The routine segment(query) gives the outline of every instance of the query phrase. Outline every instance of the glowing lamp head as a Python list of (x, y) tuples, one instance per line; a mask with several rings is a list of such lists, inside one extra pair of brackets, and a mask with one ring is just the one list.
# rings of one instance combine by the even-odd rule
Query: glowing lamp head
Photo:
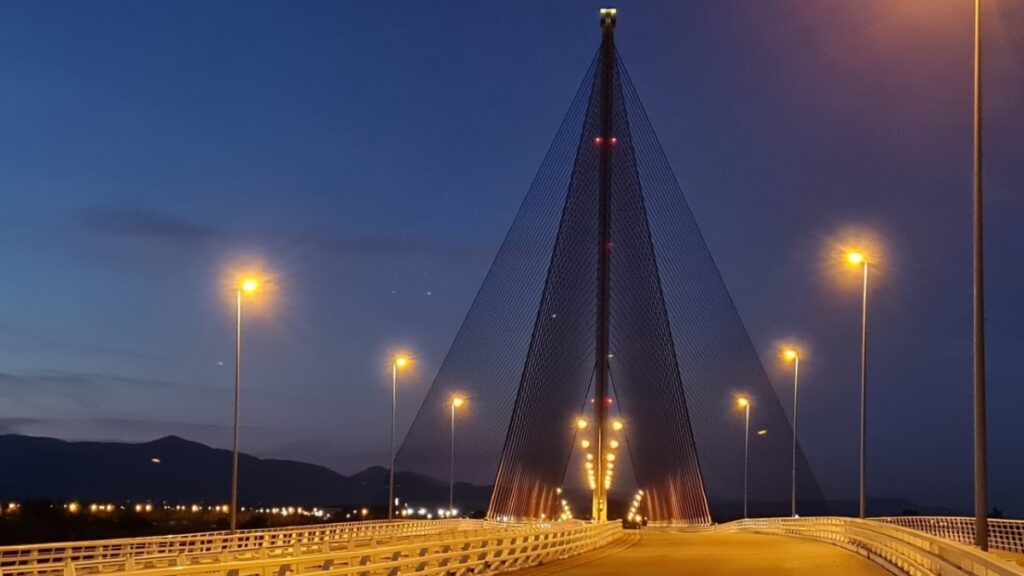
[(241, 282), (240, 287), (243, 292), (250, 294), (256, 291), (259, 287), (259, 281), (254, 278), (247, 278)]
[(580, 444), (581, 448), (586, 449), (587, 449), (591, 446), (591, 442), (587, 439), (583, 439)]
[(579, 430), (585, 430), (589, 425), (589, 421), (588, 423), (587, 419), (581, 417), (576, 420), (576, 428)]
[(750, 402), (748, 398), (744, 397), (738, 397), (737, 400), (737, 406), (740, 408), (746, 408), (750, 406)]
[(783, 353), (784, 358), (789, 361), (793, 361), (799, 358), (799, 355), (797, 351), (793, 349), (786, 349)]
[(864, 254), (859, 252), (849, 252), (846, 256), (847, 261), (851, 264), (859, 265), (865, 262), (866, 258)]
[(394, 358), (394, 365), (399, 368), (405, 367), (410, 364), (410, 360), (407, 356), (401, 355)]
[(609, 443), (609, 448), (613, 449), (618, 449), (620, 445), (619, 441), (614, 439), (612, 439)]
[(612, 430), (616, 431), (620, 431), (624, 428), (624, 424), (622, 420), (618, 419), (614, 419), (611, 423)]
[(451, 403), (454, 408), (460, 408), (465, 405), (466, 401), (464, 397), (460, 396), (452, 396)]

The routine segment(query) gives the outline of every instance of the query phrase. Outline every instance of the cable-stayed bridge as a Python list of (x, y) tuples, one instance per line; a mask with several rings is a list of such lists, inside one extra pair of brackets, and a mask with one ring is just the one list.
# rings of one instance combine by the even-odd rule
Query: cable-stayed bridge
[[(752, 515), (825, 512), (820, 490), (796, 442), (790, 425), (706, 245), (615, 46), (615, 11), (602, 11), (602, 41), (546, 157), (399, 452), (396, 469), (441, 478), (449, 474), (447, 405), (453, 396), (470, 397), (474, 417), (460, 419), (458, 478), (495, 486), (487, 516), (508, 521), (566, 517), (566, 506), (579, 518), (627, 517), (635, 493), (644, 494), (638, 510), (651, 521), (701, 525), (738, 516), (737, 504), (750, 500)], [(739, 393), (756, 405), (756, 427), (770, 431), (759, 439), (746, 464), (755, 482), (745, 483), (743, 426), (737, 426), (735, 403)], [(577, 488), (591, 492), (589, 503), (571, 498)]]
[[(992, 553), (974, 548), (975, 520), (955, 517), (906, 517), (857, 519), (829, 516), (819, 488), (659, 144), (614, 43), (615, 10), (601, 10), (602, 41), (544, 161), (399, 452), (396, 469), (432, 477), (494, 484), (485, 519), (357, 522), (304, 527), (6, 547), (0, 548), (0, 576), (217, 576), (421, 574), (487, 574), (500, 572), (606, 574), (626, 573), (1024, 575), (1024, 521), (988, 520)], [(736, 395), (758, 406), (757, 427), (770, 431), (749, 454), (740, 452), (751, 431), (735, 424)], [(456, 460), (455, 413), (468, 400), (474, 416), (462, 420)]]

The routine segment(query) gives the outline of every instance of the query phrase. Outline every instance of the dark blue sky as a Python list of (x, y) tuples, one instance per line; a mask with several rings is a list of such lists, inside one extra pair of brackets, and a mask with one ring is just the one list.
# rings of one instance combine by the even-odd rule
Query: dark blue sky
[[(313, 460), (346, 472), (387, 459), (388, 351), (403, 347), (417, 354), (417, 371), (403, 378), (399, 429), (407, 428), (598, 45), (597, 2), (66, 2), (0, 2), (0, 430), (81, 439), (144, 440), (173, 433), (225, 448), (230, 444), (233, 319), (225, 275), (239, 261), (262, 260), (276, 284), (246, 323), (243, 449), (259, 455)], [(856, 273), (830, 272), (827, 249), (850, 228), (867, 230), (885, 242), (872, 302), (870, 491), (966, 508), (970, 501), (970, 127), (971, 1), (965, 0), (619, 2), (618, 47), (779, 394), (790, 394), (787, 370), (776, 362), (775, 342), (795, 336), (809, 346), (802, 378), (801, 437), (827, 496), (852, 499), (856, 487), (859, 315)], [(989, 0), (985, 14), (992, 503), (1020, 516), (1024, 444), (1017, 414), (1023, 402), (1024, 184), (1024, 5), (1016, 0)]]

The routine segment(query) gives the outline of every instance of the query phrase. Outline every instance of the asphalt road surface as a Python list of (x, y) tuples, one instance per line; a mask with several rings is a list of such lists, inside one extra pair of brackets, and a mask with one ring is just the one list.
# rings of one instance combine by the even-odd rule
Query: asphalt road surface
[(516, 572), (525, 575), (612, 575), (634, 574), (642, 576), (685, 575), (733, 576), (745, 575), (886, 576), (888, 572), (872, 562), (853, 553), (832, 545), (792, 537), (730, 533), (669, 533), (646, 530), (642, 532), (634, 532), (603, 550)]

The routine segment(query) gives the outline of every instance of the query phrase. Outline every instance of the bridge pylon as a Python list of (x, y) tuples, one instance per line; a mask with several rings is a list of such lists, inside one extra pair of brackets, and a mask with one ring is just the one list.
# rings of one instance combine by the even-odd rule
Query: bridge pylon
[[(608, 408), (611, 399), (608, 389), (608, 376), (610, 292), (610, 275), (612, 240), (611, 235), (611, 196), (612, 192), (611, 161), (612, 146), (601, 146), (599, 165), (599, 190), (597, 260), (597, 276), (594, 415), (595, 419), (596, 484), (592, 497), (592, 518), (599, 522), (607, 521), (608, 488), (606, 460), (608, 436), (607, 432)], [(613, 8), (605, 8), (600, 11), (602, 34), (600, 87), (600, 138), (609, 143), (615, 137), (612, 117), (614, 68), (615, 62), (614, 31), (617, 11)]]

